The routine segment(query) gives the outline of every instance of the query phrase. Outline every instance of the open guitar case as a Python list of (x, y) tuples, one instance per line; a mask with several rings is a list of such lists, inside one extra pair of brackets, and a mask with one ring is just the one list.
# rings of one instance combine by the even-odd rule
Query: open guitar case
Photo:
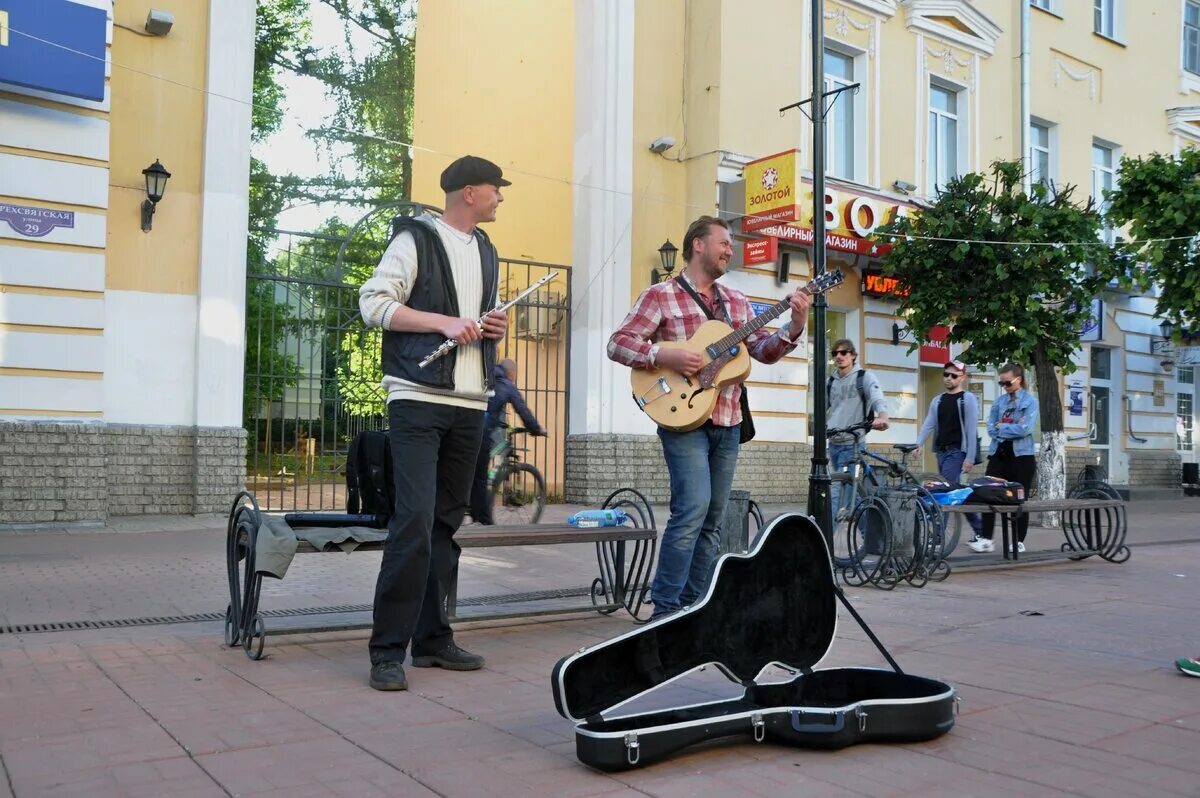
[[(576, 723), (576, 751), (580, 762), (605, 771), (623, 770), (662, 759), (690, 745), (719, 738), (740, 736), (798, 746), (834, 749), (862, 742), (914, 742), (940, 737), (954, 726), (956, 690), (944, 681), (904, 673), (835, 584), (828, 548), (818, 526), (804, 514), (784, 514), (774, 519), (758, 537), (748, 553), (722, 555), (705, 598), (693, 606), (561, 659), (552, 670), (552, 688), (557, 712)], [(742, 697), (639, 714), (615, 714), (623, 705), (704, 665), (713, 665), (745, 688)], [(893, 668), (814, 668), (830, 649), (837, 629), (836, 601), (841, 601)], [(779, 664), (799, 674), (788, 681), (759, 684), (755, 679), (770, 664)]]

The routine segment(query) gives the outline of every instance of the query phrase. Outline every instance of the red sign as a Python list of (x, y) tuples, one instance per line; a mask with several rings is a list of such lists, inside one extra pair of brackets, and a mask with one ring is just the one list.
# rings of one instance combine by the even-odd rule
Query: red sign
[(863, 276), (863, 292), (868, 295), (882, 297), (900, 297), (907, 296), (910, 292), (908, 288), (901, 287), (898, 278), (885, 275), (876, 271), (866, 271)]
[(778, 252), (778, 239), (772, 237), (749, 240), (743, 243), (743, 265), (751, 265), (773, 263), (777, 260)]
[[(888, 245), (876, 244), (869, 240), (830, 233), (825, 235), (826, 249), (868, 255), (879, 255), (891, 249)], [(787, 225), (775, 225), (760, 229), (758, 233), (805, 246), (811, 246), (814, 238), (814, 231), (810, 228), (804, 228)]]
[(947, 327), (939, 325), (931, 328), (928, 335), (929, 343), (924, 343), (920, 346), (919, 357), (921, 362), (942, 365), (950, 361), (950, 350), (948, 338), (949, 331)]

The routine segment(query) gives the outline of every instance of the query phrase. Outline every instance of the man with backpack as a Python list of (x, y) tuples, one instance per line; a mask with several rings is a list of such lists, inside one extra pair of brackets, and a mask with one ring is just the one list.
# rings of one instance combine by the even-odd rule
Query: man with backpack
[(485, 417), (483, 437), (477, 460), (470, 500), (470, 512), (474, 521), (481, 524), (490, 525), (494, 523), (488, 481), (488, 468), (496, 432), (500, 427), (508, 405), (512, 406), (531, 435), (544, 436), (545, 431), (529, 408), (515, 382), (517, 374), (517, 364), (512, 359), (506, 358), (497, 365), (494, 372), (494, 393), (489, 402)]
[[(841, 428), (869, 420), (873, 429), (886, 430), (890, 425), (884, 395), (876, 377), (870, 372), (859, 367), (857, 363), (858, 354), (853, 342), (844, 338), (834, 342), (830, 352), (837, 370), (826, 380), (827, 428)], [(831, 471), (844, 470), (856, 454), (856, 449), (866, 449), (863, 440), (849, 433), (830, 436), (828, 450)], [(853, 507), (841, 508), (840, 483), (834, 482), (831, 486), (831, 498), (835, 516), (843, 509), (852, 513)]]
[[(920, 447), (931, 434), (939, 473), (943, 479), (957, 486), (977, 461), (979, 440), (977, 433), (979, 418), (979, 407), (976, 395), (964, 390), (968, 367), (961, 361), (949, 361), (943, 368), (944, 392), (933, 399), (916, 441)], [(981, 515), (968, 513), (967, 520), (977, 538), (981, 528)]]
[[(492, 384), (497, 341), (506, 335), (508, 316), (495, 310), (498, 294), (498, 257), (495, 247), (477, 225), (495, 220), (502, 187), (510, 185), (496, 164), (472, 155), (453, 161), (442, 173), (439, 182), (445, 194), (445, 213), (396, 220), (397, 231), (370, 279), (360, 288), (360, 310), (367, 327), (382, 327), (383, 386), (388, 392), (389, 435), (393, 462), (394, 505), (376, 588), (370, 651), (370, 686), (378, 690), (407, 690), (407, 680), (402, 664), (411, 640), (413, 666), (473, 670), (483, 667), (484, 659), (457, 646), (446, 614), (446, 596), (461, 550), (453, 538), (466, 512)], [(459, 346), (422, 369), (419, 363), (450, 338)]]

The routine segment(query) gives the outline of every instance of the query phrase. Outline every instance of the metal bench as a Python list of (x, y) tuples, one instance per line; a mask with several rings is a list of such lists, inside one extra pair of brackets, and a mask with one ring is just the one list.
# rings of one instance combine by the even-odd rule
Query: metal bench
[(1067, 559), (1078, 560), (1095, 555), (1114, 563), (1122, 563), (1129, 559), (1131, 553), (1125, 542), (1127, 531), (1125, 502), (1121, 499), (1080, 497), (1057, 500), (1031, 500), (1018, 505), (992, 505), (971, 503), (941, 507), (944, 513), (996, 513), (1001, 520), (1002, 550), (1004, 560), (1017, 561), (1021, 558), (1017, 548), (1016, 521), (1023, 514), (1056, 512), (1061, 514), (1062, 528), (1065, 540), (1060, 549)]
[[(523, 526), (466, 526), (456, 532), (455, 541), (463, 548), (594, 543), (599, 574), (588, 589), (590, 602), (516, 611), (509, 609), (457, 615), (457, 572), (448, 593), (448, 614), (455, 620), (490, 620), (592, 611), (608, 614), (623, 609), (637, 621), (639, 612), (648, 604), (649, 583), (657, 544), (657, 534), (652, 507), (640, 492), (628, 488), (615, 491), (606, 500), (601, 509), (624, 509), (632, 525), (588, 528), (565, 525), (540, 524)], [(230, 597), (225, 616), (225, 642), (230, 647), (241, 645), (249, 659), (262, 659), (267, 633), (266, 623), (259, 607), (263, 575), (256, 563), (256, 547), (264, 518), (252, 494), (242, 491), (233, 502), (227, 527), (226, 552)], [(285, 522), (301, 524), (317, 521), (322, 528), (364, 526), (364, 516), (295, 513), (282, 516)], [(367, 622), (333, 624), (329, 623), (273, 630), (272, 634), (296, 634), (371, 628)], [(297, 542), (296, 554), (327, 553), (304, 541)], [(357, 544), (353, 551), (382, 551), (382, 540)]]

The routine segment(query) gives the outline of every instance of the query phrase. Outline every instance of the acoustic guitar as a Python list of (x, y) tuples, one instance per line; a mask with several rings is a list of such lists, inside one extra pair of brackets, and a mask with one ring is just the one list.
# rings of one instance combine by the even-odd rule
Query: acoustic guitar
[[(712, 320), (705, 322), (688, 341), (658, 342), (659, 349), (681, 348), (698, 353), (706, 363), (690, 378), (668, 368), (646, 369), (633, 369), (631, 375), (633, 397), (638, 406), (660, 426), (673, 431), (688, 431), (699, 427), (709, 419), (714, 409), (721, 389), (728, 385), (743, 382), (751, 371), (751, 358), (743, 343), (745, 339), (791, 308), (789, 300), (784, 299), (735, 330), (722, 321)], [(822, 293), (844, 282), (844, 274), (839, 270), (825, 272), (800, 289), (811, 296)]]

